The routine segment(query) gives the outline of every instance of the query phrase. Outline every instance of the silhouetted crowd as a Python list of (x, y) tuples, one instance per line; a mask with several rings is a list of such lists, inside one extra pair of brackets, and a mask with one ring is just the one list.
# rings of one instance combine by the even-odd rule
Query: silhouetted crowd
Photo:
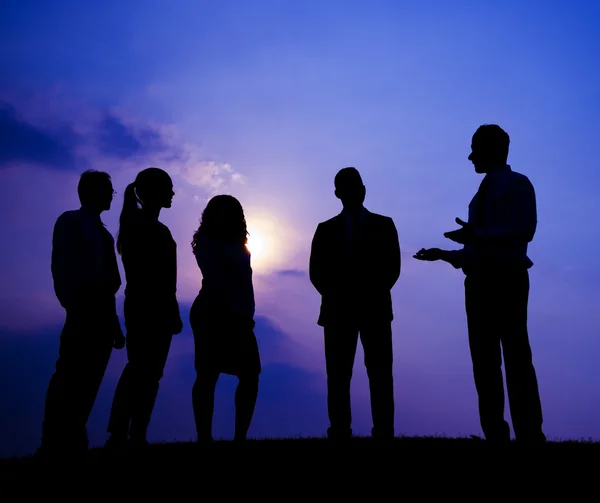
[[(107, 448), (118, 449), (147, 446), (147, 432), (173, 337), (184, 329), (177, 299), (177, 246), (168, 227), (159, 221), (161, 209), (170, 208), (174, 195), (172, 179), (164, 170), (153, 167), (141, 171), (125, 189), (116, 242), (101, 220), (101, 213), (110, 210), (115, 193), (109, 173), (88, 170), (79, 177), (78, 192), (81, 208), (60, 214), (54, 227), (51, 268), (56, 296), (66, 313), (55, 370), (48, 386), (40, 454), (50, 456), (82, 454), (88, 450), (86, 425), (113, 350), (126, 348), (127, 360), (114, 395), (108, 426)], [(530, 259), (526, 252), (537, 228), (536, 196), (530, 180), (507, 165), (510, 137), (498, 125), (481, 125), (472, 137), (470, 160), (483, 181), (469, 205), (468, 222), (456, 219), (459, 228), (443, 235), (462, 246), (457, 250), (421, 249), (413, 258), (426, 261), (445, 261), (464, 272), (467, 325), (482, 431), (491, 446), (505, 446), (510, 442), (510, 428), (504, 417), (504, 389), (502, 367), (504, 363), (513, 430), (518, 444), (539, 445), (546, 441), (542, 428), (542, 411), (527, 329)], [(334, 177), (334, 193), (343, 206), (342, 212), (318, 225), (311, 244), (309, 279), (322, 298), (317, 324), (323, 328), (327, 379), (328, 439), (342, 443), (352, 437), (350, 387), (357, 345), (360, 337), (370, 386), (373, 438), (385, 443), (394, 438), (394, 397), (392, 335), (393, 309), (391, 291), (401, 275), (401, 255), (397, 231), (392, 218), (370, 212), (364, 205), (366, 189), (356, 168), (342, 168)], [(215, 389), (220, 373), (236, 376), (239, 380), (235, 395), (235, 443), (245, 442), (258, 397), (261, 358), (254, 330), (255, 303), (246, 219), (240, 202), (232, 195), (217, 195), (208, 201), (190, 245), (202, 275), (202, 284), (191, 308), (189, 321), (194, 337), (196, 378), (191, 396), (199, 444), (211, 445)], [(116, 255), (120, 255), (125, 273), (124, 335), (117, 312), (115, 297), (122, 284)]]

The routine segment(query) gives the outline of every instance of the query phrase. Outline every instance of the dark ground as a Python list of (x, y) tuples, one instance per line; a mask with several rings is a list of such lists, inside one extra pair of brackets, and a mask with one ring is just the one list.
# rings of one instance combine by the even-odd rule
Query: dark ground
[(0, 501), (52, 500), (56, 497), (70, 501), (143, 501), (173, 499), (181, 492), (186, 499), (201, 500), (277, 499), (281, 500), (312, 499), (316, 501), (333, 496), (335, 500), (397, 500), (410, 501), (434, 498), (492, 501), (505, 496), (511, 499), (565, 499), (572, 501), (597, 501), (600, 484), (600, 444), (589, 442), (550, 442), (541, 448), (525, 449), (514, 445), (502, 450), (489, 448), (484, 441), (474, 438), (458, 439), (422, 437), (413, 438), (401, 437), (386, 445), (378, 445), (368, 438), (354, 438), (348, 446), (333, 446), (323, 439), (250, 440), (243, 448), (226, 441), (216, 442), (212, 449), (201, 448), (193, 443), (172, 443), (152, 445), (143, 450), (117, 454), (100, 449), (91, 449), (84, 460), (45, 463), (34, 457), (0, 460)]

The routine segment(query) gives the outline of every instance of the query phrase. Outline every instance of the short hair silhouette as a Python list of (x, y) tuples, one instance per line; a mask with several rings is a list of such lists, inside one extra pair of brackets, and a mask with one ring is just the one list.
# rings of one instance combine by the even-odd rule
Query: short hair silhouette
[(212, 197), (209, 201), (201, 216), (200, 226), (194, 234), (192, 244), (192, 249), (196, 248), (199, 239), (201, 235), (206, 235), (218, 238), (231, 243), (238, 243), (244, 246), (247, 242), (248, 231), (244, 213), (241, 203), (234, 196), (223, 194)]
[(508, 158), (510, 139), (509, 134), (496, 124), (484, 124), (477, 129), (473, 136), (473, 141), (477, 143), (479, 148), (486, 151), (487, 155), (492, 158), (499, 161), (506, 162)]
[(105, 172), (96, 170), (86, 170), (81, 175), (79, 180), (77, 189), (80, 202), (83, 206), (92, 204), (97, 200), (99, 192), (107, 188), (107, 187), (111, 182), (111, 178), (109, 174)]
[(353, 167), (347, 167), (340, 170), (336, 175), (334, 179), (334, 185), (336, 190), (343, 190), (346, 188), (355, 186), (359, 185), (363, 185), (362, 177), (357, 169)]

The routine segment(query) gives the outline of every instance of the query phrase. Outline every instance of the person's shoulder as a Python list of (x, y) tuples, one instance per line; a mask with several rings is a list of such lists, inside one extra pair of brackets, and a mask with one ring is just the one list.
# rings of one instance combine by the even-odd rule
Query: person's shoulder
[(107, 238), (110, 238), (114, 244), (114, 236), (106, 226), (104, 223), (102, 226), (102, 228)]
[(197, 236), (194, 249), (194, 252), (196, 255), (210, 251), (218, 249), (222, 249), (220, 241), (209, 235), (205, 233), (202, 233)]
[(520, 172), (511, 170), (509, 174), (510, 179), (513, 185), (523, 188), (534, 188), (530, 178), (526, 175)]
[(80, 210), (68, 210), (59, 215), (56, 221), (55, 226), (57, 227), (61, 227), (77, 225), (80, 221)]
[(326, 228), (324, 229), (334, 226), (340, 222), (343, 217), (341, 213), (319, 223), (317, 227)]
[(140, 219), (136, 224), (132, 226), (137, 232), (151, 236), (155, 238), (159, 237), (168, 239), (168, 238), (172, 239), (172, 235), (170, 230), (168, 226), (158, 220), (154, 220)]
[(165, 224), (159, 221), (157, 221), (157, 225), (161, 232), (163, 232), (166, 234), (171, 235), (171, 232), (168, 226)]
[(165, 242), (169, 241), (170, 245), (176, 246), (176, 243), (168, 226), (162, 223), (163, 222), (158, 222), (160, 231), (160, 234), (162, 238)]
[(367, 215), (371, 220), (374, 223), (382, 225), (394, 225), (394, 221), (393, 221), (392, 217), (372, 212), (371, 212), (367, 210)]
[(71, 220), (79, 218), (81, 214), (81, 210), (77, 209), (73, 210), (68, 210), (59, 215), (58, 219), (65, 221)]

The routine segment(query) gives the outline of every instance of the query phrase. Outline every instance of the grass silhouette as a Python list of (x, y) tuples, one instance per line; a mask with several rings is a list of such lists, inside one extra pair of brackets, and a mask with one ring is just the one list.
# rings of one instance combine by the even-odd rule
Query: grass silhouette
[[(589, 440), (550, 441), (542, 447), (529, 449), (513, 444), (504, 449), (492, 449), (479, 437), (453, 438), (434, 436), (430, 437), (399, 437), (382, 445), (367, 437), (356, 437), (344, 445), (336, 445), (323, 438), (283, 438), (249, 440), (242, 447), (230, 441), (217, 441), (210, 447), (202, 447), (193, 442), (157, 443), (143, 449), (114, 452), (101, 448), (91, 448), (84, 460), (45, 462), (34, 456), (0, 460), (1, 496), (3, 501), (24, 501), (28, 498), (47, 499), (53, 494), (65, 500), (70, 493), (74, 501), (94, 501), (102, 495), (102, 500), (120, 501), (125, 492), (135, 496), (135, 501), (157, 499), (157, 491), (180, 491), (189, 495), (194, 491), (199, 501), (213, 501), (240, 491), (246, 500), (252, 495), (275, 493), (279, 499), (296, 500), (301, 492), (315, 493), (314, 500), (324, 490), (351, 494), (365, 486), (370, 500), (374, 490), (398, 491), (400, 483), (403, 491), (437, 492), (449, 491), (461, 496), (473, 490), (476, 495), (480, 484), (497, 484), (497, 479), (504, 479), (503, 484), (511, 484), (515, 478), (527, 486), (539, 479), (542, 485), (535, 490), (538, 497), (544, 491), (555, 498), (560, 485), (567, 485), (569, 498), (589, 485), (596, 488), (597, 472), (600, 443)], [(593, 476), (586, 475), (592, 469)]]

